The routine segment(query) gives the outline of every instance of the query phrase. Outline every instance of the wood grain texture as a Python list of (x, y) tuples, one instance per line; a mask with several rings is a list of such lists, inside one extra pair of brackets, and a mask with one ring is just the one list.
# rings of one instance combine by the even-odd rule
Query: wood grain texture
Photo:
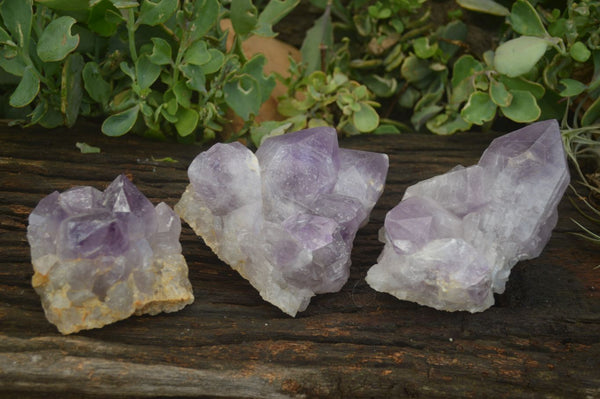
[[(65, 398), (219, 397), (234, 398), (368, 398), (407, 397), (414, 398), (513, 397), (600, 398), (600, 270), (592, 270), (600, 261), (598, 248), (568, 233), (577, 230), (570, 218), (582, 219), (566, 198), (560, 204), (558, 226), (540, 258), (520, 263), (514, 268), (504, 294), (496, 297), (496, 305), (481, 314), (440, 312), (373, 291), (363, 279), (383, 247), (376, 237), (387, 211), (397, 203), (408, 185), (444, 172), (457, 164), (473, 165), (494, 135), (473, 133), (444, 137), (422, 135), (366, 136), (340, 140), (343, 147), (389, 153), (391, 164), (385, 192), (372, 214), (370, 223), (356, 235), (350, 279), (340, 293), (315, 296), (307, 310), (293, 319), (262, 300), (250, 285), (221, 261), (184, 225), (181, 239), (197, 301), (178, 313), (135, 317), (98, 329), (64, 337), (45, 319), (39, 298), (29, 283), (33, 274), (26, 237), (27, 216), (40, 199), (55, 190), (62, 191), (74, 185), (91, 185), (103, 190), (119, 173), (127, 173), (154, 204), (163, 201), (173, 207), (187, 184), (186, 168), (202, 147), (150, 142), (131, 136), (115, 139), (103, 137), (96, 125), (84, 125), (70, 131), (0, 128), (0, 386), (0, 396), (26, 398), (60, 397)], [(101, 147), (101, 154), (81, 154), (75, 145), (79, 140)], [(178, 163), (156, 162), (162, 157), (173, 157)]]

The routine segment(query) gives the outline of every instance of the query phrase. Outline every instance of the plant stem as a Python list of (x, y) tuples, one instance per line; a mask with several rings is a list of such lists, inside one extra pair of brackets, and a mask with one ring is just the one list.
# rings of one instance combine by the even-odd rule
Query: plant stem
[(135, 22), (133, 9), (129, 8), (127, 11), (127, 21), (128, 41), (130, 54), (133, 61), (136, 62), (138, 57), (136, 48), (135, 43)]

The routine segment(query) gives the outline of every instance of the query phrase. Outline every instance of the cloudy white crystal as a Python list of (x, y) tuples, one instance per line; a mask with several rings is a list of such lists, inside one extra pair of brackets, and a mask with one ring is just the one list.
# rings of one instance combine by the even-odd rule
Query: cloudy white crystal
[(385, 247), (376, 264), (369, 270), (366, 280), (376, 290), (389, 293), (399, 298), (447, 311), (465, 310), (472, 312), (482, 311), (494, 304), (493, 293), (503, 293), (511, 269), (518, 261), (537, 257), (545, 246), (558, 219), (557, 206), (569, 182), (569, 173), (558, 124), (553, 120), (536, 123), (498, 138), (492, 142), (477, 164), (466, 168), (459, 166), (446, 173), (418, 183), (408, 188), (401, 202), (387, 214), (380, 236)]
[(42, 199), (30, 215), (27, 237), (30, 244), (34, 273), (32, 284), (40, 296), (46, 317), (64, 334), (100, 327), (133, 315), (152, 314), (177, 311), (194, 300), (185, 260), (181, 254), (179, 239), (181, 228), (180, 219), (168, 205), (161, 203), (155, 207), (124, 175), (119, 175), (103, 193), (92, 187), (76, 187), (61, 193), (55, 192)]
[(255, 154), (239, 143), (217, 144), (197, 156), (188, 169), (190, 183), (175, 210), (213, 250), (220, 258), (236, 270), (256, 288), (263, 298), (293, 316), (307, 307), (314, 294), (339, 291), (348, 278), (352, 245), (357, 229), (366, 222), (371, 211), (383, 190), (388, 167), (388, 157), (384, 154), (338, 148), (336, 131), (331, 128), (315, 128), (266, 139)]

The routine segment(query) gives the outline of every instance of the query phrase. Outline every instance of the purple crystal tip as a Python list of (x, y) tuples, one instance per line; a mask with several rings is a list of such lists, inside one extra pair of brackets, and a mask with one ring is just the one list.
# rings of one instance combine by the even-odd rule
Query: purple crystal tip
[(61, 193), (55, 192), (42, 199), (30, 215), (27, 237), (30, 244), (34, 274), (32, 284), (41, 297), (47, 318), (66, 334), (84, 329), (95, 328), (137, 314), (175, 311), (193, 301), (191, 286), (187, 278), (187, 266), (182, 255), (179, 240), (181, 225), (179, 218), (164, 202), (154, 207), (125, 175), (120, 175), (102, 192), (92, 187), (76, 187)]
[(292, 316), (306, 308), (312, 296), (319, 293), (338, 291), (348, 279), (352, 244), (358, 228), (366, 222), (371, 211), (383, 190), (388, 168), (388, 155), (338, 148), (337, 132), (332, 128), (318, 127), (266, 139), (255, 154), (239, 143), (217, 144), (197, 156), (188, 169), (190, 185), (174, 209), (213, 250), (218, 256), (251, 282), (265, 299)]
[(380, 236), (386, 245), (377, 262), (368, 272), (367, 281), (375, 290), (390, 293), (399, 298), (447, 311), (466, 310), (472, 312), (482, 311), (494, 304), (493, 293), (503, 293), (511, 269), (518, 261), (537, 257), (548, 241), (558, 218), (557, 206), (569, 183), (569, 172), (558, 123), (554, 120), (536, 123), (495, 139), (486, 150), (477, 164), (466, 168), (459, 166), (446, 173), (418, 183), (408, 188), (401, 202), (387, 214)]

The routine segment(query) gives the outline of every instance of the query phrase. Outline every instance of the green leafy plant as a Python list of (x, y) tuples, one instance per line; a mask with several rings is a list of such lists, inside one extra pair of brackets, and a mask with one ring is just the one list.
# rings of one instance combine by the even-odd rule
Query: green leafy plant
[[(229, 108), (245, 122), (251, 121), (261, 105), (269, 96), (275, 84), (275, 77), (263, 75), (265, 57), (259, 54), (247, 60), (241, 48), (241, 42), (251, 34), (274, 35), (271, 26), (294, 8), (299, 0), (271, 0), (260, 13), (250, 0), (232, 0), (226, 3), (218, 0), (182, 1), (175, 0), (137, 1), (103, 0), (38, 0), (33, 4), (31, 0), (4, 0), (0, 6), (2, 21), (0, 28), (0, 66), (9, 76), (4, 81), (17, 84), (7, 103), (27, 125), (40, 124), (45, 127), (72, 126), (80, 115), (106, 117), (101, 130), (108, 136), (119, 136), (132, 131), (155, 137), (173, 136), (184, 141), (213, 139), (228, 121), (226, 114)], [(219, 21), (230, 17), (235, 34), (231, 48), (226, 46), (228, 33), (222, 30)]]
[(282, 121), (267, 121), (251, 128), (251, 138), (254, 145), (258, 147), (264, 139), (268, 137), (306, 128), (321, 126), (334, 126), (341, 134), (352, 135), (371, 132), (379, 127), (379, 116), (375, 108), (380, 105), (372, 100), (373, 95), (368, 91), (367, 87), (349, 79), (346, 75), (337, 70), (330, 74), (320, 71), (315, 71), (307, 76), (301, 70), (298, 65), (292, 62), (292, 68), (294, 72), (286, 81), (289, 89), (288, 93), (280, 99), (278, 106), (279, 113), (286, 118)]
[[(481, 125), (491, 121), (499, 114), (516, 122), (532, 122), (539, 119), (555, 118), (560, 119), (565, 113), (569, 113), (573, 122), (581, 126), (590, 125), (600, 117), (600, 39), (597, 28), (600, 18), (600, 2), (595, 1), (569, 2), (564, 11), (557, 10), (547, 11), (541, 8), (537, 10), (526, 0), (516, 0), (507, 16), (513, 37), (504, 42), (494, 50), (484, 53), (482, 62), (469, 55), (463, 55), (455, 62), (450, 83), (450, 93), (445, 108), (445, 115), (456, 115), (459, 111), (462, 119), (470, 125)], [(433, 131), (442, 126), (446, 117), (442, 115), (434, 118), (428, 125)]]
[[(382, 118), (392, 114), (409, 119), (416, 130), (424, 128), (438, 134), (449, 134), (470, 129), (474, 125), (489, 125), (499, 116), (521, 123), (528, 123), (543, 118), (561, 118), (565, 112), (570, 112), (572, 120), (583, 126), (591, 124), (600, 117), (600, 58), (600, 40), (597, 27), (600, 22), (600, 2), (592, 0), (568, 1), (563, 10), (544, 8), (542, 2), (536, 7), (526, 0), (516, 0), (510, 10), (490, 0), (464, 0), (457, 2), (463, 7), (504, 17), (508, 23), (500, 45), (479, 55), (469, 52), (465, 40), (468, 33), (468, 26), (460, 20), (461, 10), (450, 12), (450, 22), (437, 28), (431, 24), (429, 11), (422, 0), (381, 0), (374, 2), (355, 0), (346, 5), (333, 1), (327, 4), (324, 13), (307, 36), (304, 55), (312, 69), (325, 64), (330, 69), (337, 68), (354, 80), (366, 85), (376, 96), (375, 101), (387, 103)], [(341, 56), (336, 47), (348, 47), (347, 56)], [(333, 41), (331, 30), (335, 36), (344, 38)]]

